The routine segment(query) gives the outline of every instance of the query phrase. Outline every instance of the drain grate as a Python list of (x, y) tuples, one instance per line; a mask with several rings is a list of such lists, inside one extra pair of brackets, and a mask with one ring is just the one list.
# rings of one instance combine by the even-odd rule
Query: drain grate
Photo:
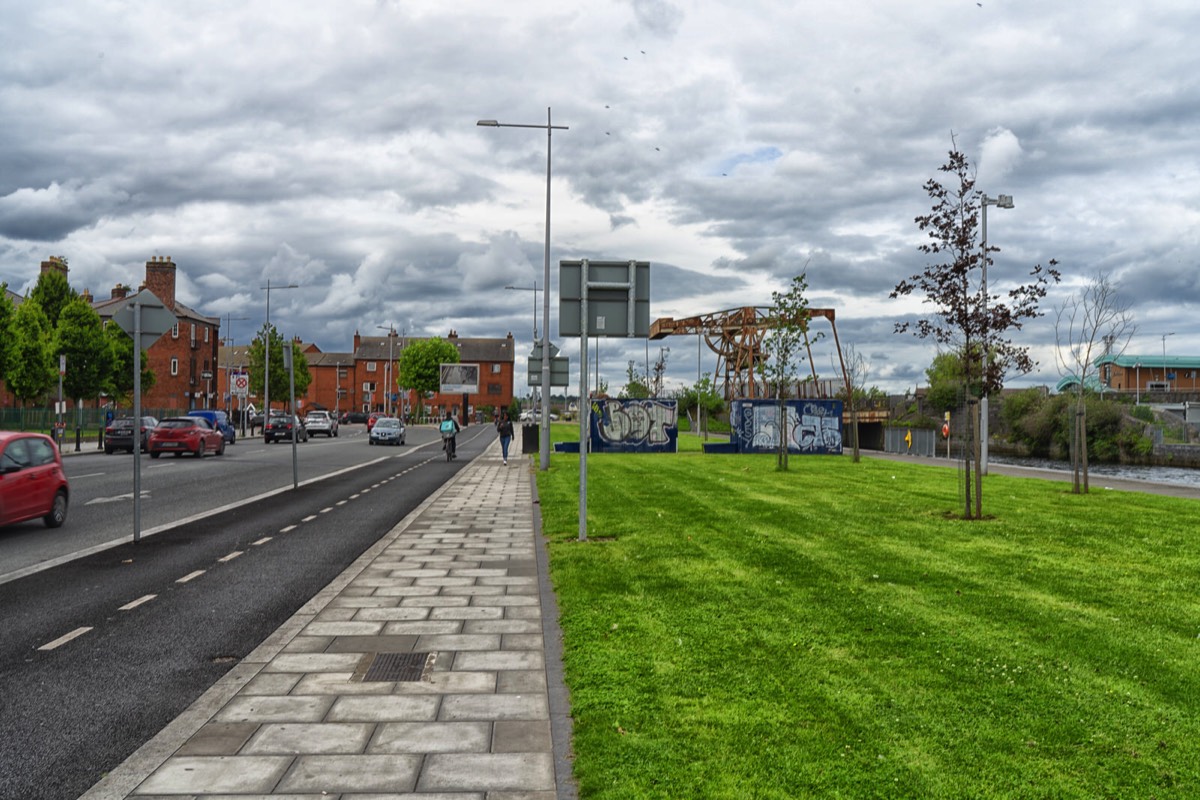
[(407, 653), (379, 653), (367, 654), (363, 661), (369, 660), (364, 672), (360, 667), (361, 682), (420, 681), (432, 666), (433, 658), (431, 653)]

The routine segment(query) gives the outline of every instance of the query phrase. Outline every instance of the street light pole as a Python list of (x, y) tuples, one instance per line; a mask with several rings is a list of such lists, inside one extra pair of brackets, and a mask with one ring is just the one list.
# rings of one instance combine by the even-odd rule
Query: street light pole
[(393, 416), (391, 412), (391, 378), (393, 367), (393, 348), (395, 337), (398, 335), (393, 325), (389, 324), (388, 326), (375, 326), (379, 329), (388, 331), (389, 351), (389, 359), (387, 367), (385, 369), (385, 413), (389, 416)]
[(269, 393), (270, 330), (270, 293), (273, 288), (277, 290), (299, 288), (298, 284), (290, 284), (282, 286), (272, 286), (270, 279), (267, 279), (266, 286), (259, 288), (266, 291), (266, 323), (263, 334), (264, 342), (264, 415), (263, 423), (265, 427), (270, 418)]
[(1170, 391), (1170, 387), (1169, 380), (1167, 376), (1167, 368), (1166, 359), (1165, 342), (1166, 338), (1174, 334), (1174, 332), (1161, 334), (1163, 359), (1163, 380), (1168, 386), (1168, 391)]
[[(987, 207), (994, 204), (999, 208), (1012, 209), (1014, 205), (1012, 195), (1001, 194), (994, 198), (990, 198), (984, 193), (981, 198), (982, 279), (983, 316), (983, 333), (981, 347), (982, 378), (986, 381), (986, 366), (990, 358), (987, 311), (988, 302), (987, 273), (989, 259), (987, 240)], [(980, 472), (984, 475), (988, 475), (988, 398), (985, 384), (980, 403)]]
[(541, 388), (542, 394), (540, 449), (540, 470), (545, 471), (549, 469), (550, 439), (550, 420), (549, 401), (551, 393), (550, 382), (551, 378), (548, 335), (550, 306), (549, 292), (550, 276), (551, 170), (551, 143), (553, 130), (568, 130), (568, 126), (553, 126), (552, 121), (551, 110), (548, 106), (546, 125), (501, 123), (494, 119), (477, 121), (477, 126), (545, 129), (547, 134), (545, 235), (544, 252), (543, 295), (543, 324), (541, 334), (542, 351), (543, 355)]

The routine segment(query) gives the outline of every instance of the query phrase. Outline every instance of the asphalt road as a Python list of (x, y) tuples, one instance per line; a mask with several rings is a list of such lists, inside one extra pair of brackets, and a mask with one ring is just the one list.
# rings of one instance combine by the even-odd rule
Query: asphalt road
[[(153, 477), (151, 521), (163, 529), (135, 545), (130, 541), (0, 584), (0, 778), (0, 799), (76, 798), (159, 731), (493, 439), (494, 428), (478, 425), (459, 434), (459, 460), (447, 464), (432, 431), (410, 430), (408, 446), (395, 448), (368, 447), (363, 436), (332, 439), (325, 467), (313, 466), (308, 478), (329, 475), (292, 491), (290, 448), (241, 442), (221, 459), (159, 459), (177, 465)], [(76, 501), (67, 527), (82, 531), (73, 541), (90, 548), (91, 526), (101, 527), (100, 540), (130, 522), (132, 502), (100, 504), (93, 524), (90, 506)], [(101, 497), (115, 485), (99, 479), (94, 491), (85, 487), (83, 476), (118, 457), (98, 455), (69, 459), (75, 497)], [(214, 497), (229, 509), (193, 520), (200, 506), (184, 498), (199, 495), (214, 507)], [(0, 530), (3, 541), (28, 534), (57, 535), (34, 525)], [(240, 490), (219, 482), (224, 469), (242, 474)], [(261, 498), (263, 485), (288, 488)], [(286, 480), (260, 473), (287, 468)], [(285, 458), (258, 448), (290, 451)], [(348, 469), (341, 456), (359, 465)]]

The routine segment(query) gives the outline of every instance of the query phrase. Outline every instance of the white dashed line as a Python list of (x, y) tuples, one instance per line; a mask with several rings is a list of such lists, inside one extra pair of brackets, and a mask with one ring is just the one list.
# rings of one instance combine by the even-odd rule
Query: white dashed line
[(340, 500), (342, 501), (338, 501), (335, 505), (337, 506), (341, 506), (346, 504), (348, 500)]
[(52, 650), (92, 630), (92, 627), (81, 627), (61, 637), (38, 648), (41, 651), (47, 651)]
[(320, 510), (318, 514), (324, 514), (329, 512), (333, 510), (333, 507), (327, 507), (325, 508)]
[(119, 608), (120, 611), (129, 611), (147, 602), (156, 598), (157, 594), (149, 594), (135, 600)]
[(360, 495), (361, 494), (357, 493), (350, 496), (349, 500), (357, 499)]
[(199, 577), (204, 574), (207, 570), (198, 570), (184, 576), (176, 581), (176, 583), (185, 583)]
[(298, 525), (290, 525), (283, 528), (278, 532), (282, 533), (286, 533), (291, 531), (295, 529)]
[(260, 546), (272, 540), (272, 537), (267, 536), (253, 542), (252, 543), (253, 546)]
[(226, 563), (238, 557), (243, 554), (243, 551), (234, 551), (225, 556), (218, 559), (219, 563)]
[(309, 516), (302, 519), (301, 522), (304, 523), (311, 521), (317, 518), (317, 515), (314, 514)]

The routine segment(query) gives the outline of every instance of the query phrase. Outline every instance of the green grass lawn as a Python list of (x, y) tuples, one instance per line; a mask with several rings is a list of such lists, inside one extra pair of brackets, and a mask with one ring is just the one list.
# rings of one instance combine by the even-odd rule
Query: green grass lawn
[(962, 521), (955, 469), (847, 457), (794, 457), (789, 473), (775, 472), (773, 456), (703, 456), (695, 436), (682, 436), (678, 455), (590, 455), (589, 462), (589, 542), (577, 542), (578, 456), (556, 455), (538, 483), (561, 619), (574, 728), (575, 769), (583, 798), (1191, 798), (1200, 796), (1200, 552), (1193, 531), (1200, 507), (1193, 501), (1108, 491), (1073, 496), (1063, 483), (991, 475), (985, 481), (983, 522)]

